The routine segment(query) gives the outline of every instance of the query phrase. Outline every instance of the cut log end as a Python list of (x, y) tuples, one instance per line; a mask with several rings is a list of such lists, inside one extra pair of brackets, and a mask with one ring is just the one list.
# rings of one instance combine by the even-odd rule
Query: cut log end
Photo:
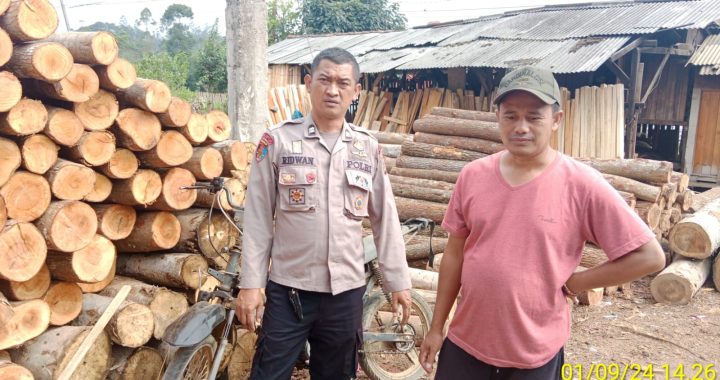
[(187, 125), (181, 128), (181, 131), (191, 144), (196, 145), (202, 144), (208, 137), (208, 132), (209, 132), (207, 119), (203, 115), (192, 113), (188, 121)]
[(133, 85), (133, 84), (137, 78), (135, 67), (127, 60), (120, 58), (116, 58), (113, 62), (106, 66), (96, 66), (95, 69), (100, 80), (101, 87), (111, 91), (116, 91), (122, 89), (126, 89)]
[(57, 14), (53, 6), (49, 1), (43, 0), (25, 0), (23, 1), (13, 1), (3, 18), (3, 22), (14, 40), (19, 41), (31, 41), (45, 38), (54, 33), (58, 25), (58, 19)]
[(224, 112), (217, 110), (212, 110), (206, 116), (208, 124), (208, 139), (215, 143), (224, 141), (230, 138), (232, 132), (232, 128), (229, 117)]
[(51, 312), (47, 302), (40, 300), (32, 300), (13, 306), (13, 314), (9, 321), (0, 330), (0, 349), (5, 349), (23, 344), (29, 340), (34, 338), (46, 331), (49, 325)]
[(41, 134), (37, 134), (27, 137), (22, 144), (22, 150), (23, 164), (24, 168), (33, 173), (39, 174), (43, 174), (51, 168), (56, 162), (58, 158), (58, 152), (59, 148), (48, 136)]
[(26, 99), (22, 99), (5, 114), (0, 115), (0, 132), (10, 135), (21, 136), (30, 135), (42, 131), (47, 123), (48, 115), (46, 108), (42, 103), (36, 100)]
[(50, 184), (52, 194), (57, 198), (63, 200), (81, 200), (94, 189), (95, 175), (93, 170), (87, 167), (64, 160), (58, 160), (56, 164), (47, 172), (45, 176)]
[(113, 204), (108, 205), (100, 205), (94, 206), (98, 219), (98, 232), (111, 240), (117, 240), (126, 238), (132, 231), (134, 227), (136, 219), (136, 213), (135, 209), (129, 206)]
[(0, 195), (4, 199), (8, 217), (17, 221), (24, 222), (28, 222), (33, 221), (40, 217), (47, 209), (52, 198), (49, 184), (45, 178), (39, 175), (21, 171), (14, 174), (0, 190)]
[(46, 213), (38, 220), (37, 225), (46, 237), (48, 244), (48, 248), (64, 252), (74, 252), (88, 246), (91, 242), (97, 230), (97, 219), (94, 211), (88, 204), (78, 201), (59, 201), (51, 203)]
[(674, 226), (671, 231), (669, 237), (670, 246), (672, 250), (688, 258), (703, 259), (708, 257), (712, 254), (713, 248), (711, 237), (707, 234), (706, 230), (694, 223), (684, 220)]
[(75, 146), (83, 135), (84, 127), (82, 123), (75, 113), (65, 109), (47, 106), (48, 116), (48, 120), (43, 132), (59, 145), (70, 147)]
[(109, 200), (116, 203), (133, 206), (134, 205), (147, 205), (152, 203), (160, 196), (162, 189), (162, 181), (159, 174), (151, 170), (146, 170), (140, 169), (131, 178), (115, 182)]
[(92, 191), (83, 198), (84, 201), (97, 203), (105, 201), (111, 193), (112, 189), (112, 183), (109, 178), (99, 173), (95, 172), (95, 178), (94, 187)]
[(178, 128), (185, 126), (188, 122), (192, 113), (191, 104), (178, 97), (172, 97), (170, 104), (167, 111), (158, 115), (162, 125), (169, 127)]
[(197, 196), (197, 190), (191, 189), (183, 189), (183, 187), (190, 186), (195, 183), (195, 178), (190, 171), (180, 168), (173, 168), (164, 174), (163, 179), (162, 192), (159, 198), (150, 208), (167, 211), (183, 210), (189, 208), (195, 203)]
[(20, 222), (6, 225), (4, 229), (0, 232), (0, 278), (17, 282), (28, 281), (40, 271), (46, 258), (47, 250), (45, 239), (35, 226), (29, 223)]
[(134, 151), (144, 151), (149, 150), (156, 146), (161, 136), (161, 126), (157, 117), (153, 114), (149, 112), (134, 108), (126, 108), (119, 112), (116, 121), (115, 134), (118, 140), (118, 145)]
[(22, 96), (22, 85), (15, 75), (7, 71), (0, 71), (0, 86), (3, 90), (0, 94), (0, 112), (6, 112), (9, 110), (19, 102)]
[(79, 103), (75, 103), (74, 108), (75, 113), (87, 130), (104, 130), (112, 126), (119, 114), (119, 106), (116, 97), (111, 93), (106, 91), (100, 90), (87, 101)]
[(114, 151), (110, 160), (107, 164), (101, 166), (100, 170), (109, 177), (115, 179), (126, 179), (132, 177), (137, 172), (139, 165), (139, 161), (133, 152), (127, 149), (123, 149), (121, 148)]
[(50, 324), (54, 326), (61, 326), (67, 324), (78, 316), (82, 308), (82, 291), (77, 284), (69, 282), (56, 282), (50, 286), (47, 292), (42, 298), (49, 306), (51, 311)]
[(26, 301), (41, 298), (49, 288), (51, 283), (51, 278), (49, 270), (46, 265), (42, 265), (41, 269), (30, 280), (18, 282), (14, 281), (0, 280), (0, 293), (4, 294), (8, 299), (16, 301)]

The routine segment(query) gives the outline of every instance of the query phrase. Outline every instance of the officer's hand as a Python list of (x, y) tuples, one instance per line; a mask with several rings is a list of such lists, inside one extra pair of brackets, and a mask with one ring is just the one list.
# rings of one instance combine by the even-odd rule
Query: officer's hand
[(425, 337), (421, 346), (419, 358), (421, 364), (426, 372), (429, 373), (433, 370), (433, 366), (437, 355), (441, 347), (443, 340), (442, 332), (431, 329)]
[(242, 327), (250, 331), (255, 331), (258, 320), (260, 316), (258, 312), (263, 308), (263, 299), (260, 288), (256, 288), (254, 289), (241, 289), (237, 298), (236, 309), (236, 314)]
[(393, 313), (398, 313), (398, 304), (402, 306), (403, 310), (401, 324), (403, 327), (408, 321), (410, 316), (412, 305), (412, 299), (410, 293), (408, 289), (392, 293), (392, 309)]

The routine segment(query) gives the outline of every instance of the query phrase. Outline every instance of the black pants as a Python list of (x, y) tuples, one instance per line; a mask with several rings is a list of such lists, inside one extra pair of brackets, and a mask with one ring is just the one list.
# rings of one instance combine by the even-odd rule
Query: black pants
[(524, 369), (496, 367), (483, 362), (475, 358), (446, 338), (441, 348), (438, 361), (438, 365), (435, 380), (462, 380), (466, 379), (481, 380), (554, 380), (561, 379), (561, 373), (564, 362), (564, 352), (562, 348), (557, 355), (544, 365), (538, 368), (530, 369)]
[(357, 366), (357, 353), (362, 337), (362, 298), (365, 288), (363, 287), (347, 291), (334, 296), (329, 293), (323, 293), (298, 290), (303, 312), (303, 320), (299, 321), (290, 302), (289, 293), (291, 288), (269, 281), (266, 288), (266, 296), (267, 300), (261, 329), (258, 336), (257, 348), (253, 361), (253, 366), (250, 379), (257, 380), (290, 380), (294, 365), (306, 341), (309, 341), (311, 350), (310, 365), (310, 372), (312, 380), (340, 380), (354, 378)]

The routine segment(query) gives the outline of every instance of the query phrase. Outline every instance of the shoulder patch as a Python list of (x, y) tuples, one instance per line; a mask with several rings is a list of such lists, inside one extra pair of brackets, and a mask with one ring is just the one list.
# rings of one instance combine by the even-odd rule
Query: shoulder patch
[(269, 146), (274, 145), (274, 140), (270, 133), (265, 132), (258, 143), (257, 148), (255, 153), (255, 157), (257, 162), (261, 162), (267, 155)]

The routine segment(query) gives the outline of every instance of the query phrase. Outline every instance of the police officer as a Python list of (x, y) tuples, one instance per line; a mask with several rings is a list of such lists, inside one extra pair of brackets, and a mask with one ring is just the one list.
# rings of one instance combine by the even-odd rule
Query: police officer
[(402, 322), (407, 322), (411, 305), (410, 282), (396, 207), (378, 141), (364, 130), (346, 122), (344, 116), (351, 102), (360, 93), (359, 67), (354, 57), (344, 49), (330, 48), (320, 52), (313, 61), (310, 74), (304, 77), (312, 101), (312, 114), (271, 128), (259, 141), (247, 191), (243, 245), (241, 290), (237, 302), (237, 314), (242, 326), (252, 330), (263, 306), (261, 288), (265, 287), (266, 302), (250, 379), (289, 379), (296, 360), (307, 339), (311, 346), (310, 372), (312, 379), (354, 379), (357, 365), (357, 353), (362, 337), (362, 296), (365, 288), (362, 219), (370, 217), (386, 292), (391, 292), (394, 312), (402, 306)]

